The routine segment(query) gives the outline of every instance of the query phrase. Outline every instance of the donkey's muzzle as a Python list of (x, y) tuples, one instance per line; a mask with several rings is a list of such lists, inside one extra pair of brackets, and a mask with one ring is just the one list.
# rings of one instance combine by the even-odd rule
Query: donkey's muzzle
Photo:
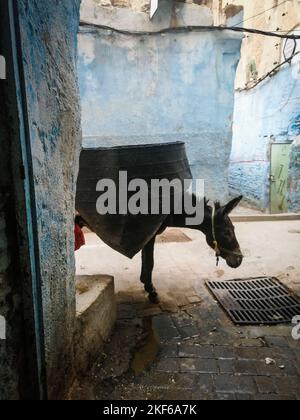
[(235, 269), (239, 268), (241, 265), (243, 261), (243, 256), (231, 256), (226, 259), (226, 261), (227, 265), (232, 268)]

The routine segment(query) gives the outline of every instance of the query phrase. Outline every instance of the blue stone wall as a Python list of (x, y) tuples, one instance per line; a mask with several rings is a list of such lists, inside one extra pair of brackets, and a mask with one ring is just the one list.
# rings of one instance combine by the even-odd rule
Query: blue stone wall
[(294, 212), (300, 212), (300, 136), (293, 142), (290, 157), (289, 180), (288, 183), (288, 201), (289, 211)]
[(232, 142), (232, 118), (234, 102), (234, 81), (240, 51), (241, 37), (227, 33), (195, 33), (159, 35), (148, 37), (140, 36), (136, 37), (119, 35), (107, 31), (79, 33), (79, 60), (78, 64), (82, 110), (83, 138), (85, 147), (109, 146), (180, 141), (186, 142), (188, 155), (195, 178), (204, 178), (206, 182), (206, 196), (226, 201), (228, 194), (228, 168)]
[(255, 89), (236, 93), (234, 118), (233, 143), (231, 158), (229, 179), (230, 191), (231, 195), (242, 194), (251, 205), (263, 210), (269, 209), (270, 201), (270, 187), (269, 180), (271, 147), (272, 143), (293, 143), (290, 161), (288, 197), (289, 211), (295, 211), (300, 209), (300, 195), (299, 146), (297, 139), (300, 134), (300, 113), (299, 108), (300, 86), (300, 78), (295, 77), (295, 72), (292, 66), (286, 65), (280, 72), (259, 85)]

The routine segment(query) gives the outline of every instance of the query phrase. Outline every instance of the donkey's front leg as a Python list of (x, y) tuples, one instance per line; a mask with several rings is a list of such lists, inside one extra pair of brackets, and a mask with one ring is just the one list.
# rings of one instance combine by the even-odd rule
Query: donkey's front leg
[(152, 276), (154, 265), (154, 249), (155, 241), (156, 237), (154, 237), (144, 248), (142, 252), (142, 265), (141, 282), (144, 284), (145, 290), (149, 295), (149, 300), (155, 304), (159, 303), (158, 295), (154, 286), (152, 282)]

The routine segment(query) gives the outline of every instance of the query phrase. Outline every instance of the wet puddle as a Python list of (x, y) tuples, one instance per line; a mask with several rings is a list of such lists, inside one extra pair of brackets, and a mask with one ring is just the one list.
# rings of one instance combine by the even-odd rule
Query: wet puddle
[(145, 318), (143, 321), (143, 334), (145, 338), (141, 345), (136, 349), (131, 365), (131, 367), (136, 376), (138, 376), (145, 372), (154, 362), (159, 352), (160, 348), (160, 344), (159, 337), (153, 327), (152, 318)]

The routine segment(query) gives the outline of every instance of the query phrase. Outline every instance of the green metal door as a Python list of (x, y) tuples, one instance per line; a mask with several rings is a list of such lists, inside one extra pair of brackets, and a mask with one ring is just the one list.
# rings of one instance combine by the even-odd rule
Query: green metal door
[(271, 154), (271, 178), (270, 176), (271, 184), (271, 213), (284, 213), (288, 211), (287, 204), (287, 190), (288, 178), (289, 160), (289, 156), (291, 148), (291, 144), (273, 144)]

